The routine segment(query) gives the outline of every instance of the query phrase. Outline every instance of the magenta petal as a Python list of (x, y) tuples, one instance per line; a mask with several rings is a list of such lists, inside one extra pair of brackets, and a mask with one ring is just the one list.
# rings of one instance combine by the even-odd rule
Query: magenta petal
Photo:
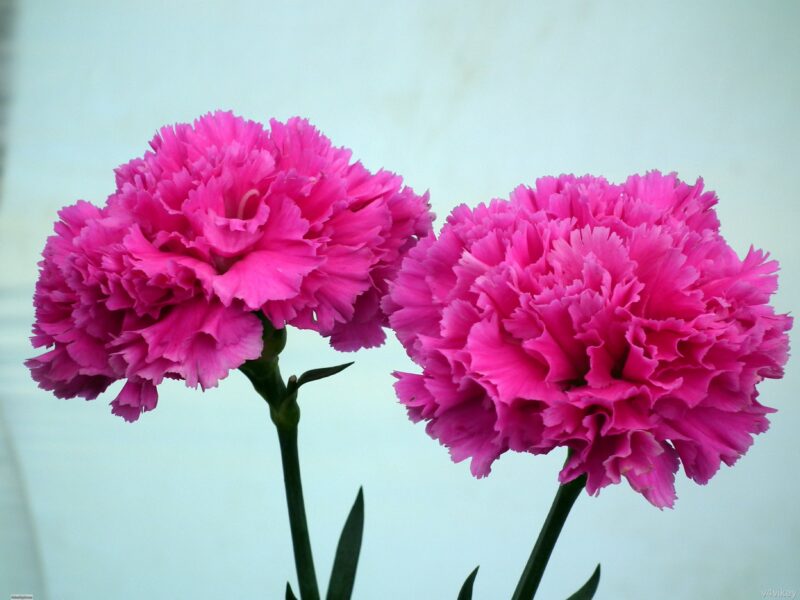
[(422, 375), (406, 373), (395, 372), (394, 375), (398, 380), (394, 385), (396, 392), (401, 403), (407, 407), (411, 419), (417, 421), (434, 413), (437, 405), (435, 400), (425, 386), (425, 380)]
[(380, 299), (374, 291), (370, 290), (357, 298), (354, 307), (354, 318), (348, 323), (336, 323), (331, 333), (331, 344), (333, 348), (342, 351), (355, 351), (362, 347), (367, 348), (381, 346), (384, 342), (386, 337), (381, 326)]
[(669, 508), (673, 507), (676, 497), (674, 485), (674, 478), (679, 466), (678, 455), (672, 446), (664, 442), (659, 445), (654, 439), (652, 435), (641, 432), (635, 432), (631, 452), (632, 457), (639, 455), (650, 457), (647, 465), (641, 468), (636, 468), (630, 463), (623, 462), (621, 469), (633, 489), (643, 494), (650, 503), (659, 508)]
[(535, 400), (543, 400), (561, 396), (557, 388), (546, 381), (548, 368), (542, 361), (533, 357), (523, 349), (504, 342), (498, 324), (492, 321), (484, 321), (476, 324), (470, 332), (466, 346), (472, 357), (472, 369), (497, 389), (499, 402), (507, 402), (517, 398), (525, 398)]
[(269, 250), (263, 250), (252, 252), (236, 263), (225, 273), (215, 278), (213, 282), (214, 291), (225, 305), (230, 305), (234, 299), (242, 300), (251, 310), (258, 310), (269, 300), (285, 300), (293, 297), (299, 293), (303, 277), (319, 265), (322, 261), (314, 255), (311, 246), (301, 242), (283, 252), (277, 252)]
[(142, 413), (153, 409), (157, 406), (158, 395), (156, 387), (149, 382), (141, 380), (128, 380), (125, 384), (115, 400), (111, 402), (112, 410), (113, 414), (120, 416), (129, 422), (137, 421)]
[(175, 364), (169, 371), (185, 379), (187, 385), (193, 387), (199, 384), (205, 389), (213, 386), (232, 369), (239, 368), (245, 361), (259, 357), (262, 350), (262, 327), (257, 317), (251, 313), (219, 304), (209, 306), (203, 302), (193, 302), (178, 307), (157, 324), (142, 330), (141, 335), (147, 346), (147, 360), (152, 361), (164, 358)]
[(446, 411), (447, 418), (440, 418), (430, 421), (426, 429), (427, 433), (449, 448), (452, 459), (456, 462), (471, 458), (470, 470), (475, 477), (486, 477), (490, 472), (492, 463), (506, 450), (500, 437), (493, 429), (493, 425), (496, 420), (496, 415), (490, 404), (483, 402), (479, 397), (473, 400)]
[(685, 412), (677, 419), (670, 419), (668, 422), (673, 431), (674, 444), (687, 475), (700, 484), (705, 484), (718, 470), (721, 462), (732, 465), (744, 454), (753, 442), (752, 435), (764, 432), (768, 429), (769, 424), (765, 414), (772, 411), (759, 406), (742, 412), (730, 412), (709, 408), (695, 408)]

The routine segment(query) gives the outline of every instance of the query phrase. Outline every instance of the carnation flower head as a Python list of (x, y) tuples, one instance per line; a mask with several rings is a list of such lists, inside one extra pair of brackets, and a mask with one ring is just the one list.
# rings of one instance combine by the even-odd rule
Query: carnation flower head
[(101, 209), (83, 201), (63, 209), (45, 248), (34, 299), (36, 310), (33, 344), (49, 350), (26, 362), (39, 385), (61, 397), (95, 398), (117, 379), (128, 380), (112, 404), (113, 412), (131, 421), (157, 404), (156, 386), (166, 377), (185, 380), (188, 386), (214, 387), (231, 370), (262, 354), (262, 328), (258, 313), (277, 329), (290, 325), (319, 332), (341, 351), (381, 345), (386, 317), (379, 304), (407, 251), (432, 229), (428, 200), (402, 185), (402, 178), (384, 170), (373, 174), (352, 158), (349, 150), (338, 148), (305, 120), (271, 121), (269, 129), (226, 112), (215, 112), (188, 124), (162, 128), (151, 142), (152, 150), (116, 169), (116, 189)]
[(454, 461), (470, 458), (473, 475), (487, 476), (494, 461), (507, 450), (543, 454), (567, 446), (570, 455), (558, 478), (563, 484), (585, 474), (589, 494), (624, 478), (658, 508), (674, 505), (674, 476), (681, 462), (689, 478), (704, 485), (724, 463), (731, 466), (750, 446), (754, 435), (767, 430), (770, 408), (758, 403), (756, 386), (763, 378), (780, 378), (787, 358), (791, 317), (777, 314), (767, 302), (777, 286), (777, 263), (753, 248), (741, 260), (720, 235), (713, 192), (704, 191), (702, 180), (691, 186), (670, 175), (652, 172), (616, 186), (601, 178), (564, 176), (538, 179), (534, 188), (519, 186), (507, 201), (499, 200), (470, 209), (462, 205), (453, 210), (437, 239), (426, 238), (410, 252), (383, 303), (398, 337), (422, 373), (397, 373), (396, 392), (414, 421), (427, 421), (427, 433), (449, 448)]

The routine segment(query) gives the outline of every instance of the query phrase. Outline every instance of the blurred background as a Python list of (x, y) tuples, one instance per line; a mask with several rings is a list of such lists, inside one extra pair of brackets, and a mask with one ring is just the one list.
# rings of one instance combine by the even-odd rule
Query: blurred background
[[(653, 2), (355, 1), (351, 2), (0, 0), (2, 76), (4, 165), (0, 196), (0, 597), (30, 592), (38, 599), (281, 598), (286, 580), (295, 581), (276, 439), (265, 405), (237, 372), (207, 394), (166, 383), (158, 409), (131, 426), (108, 412), (116, 387), (96, 402), (58, 400), (35, 387), (21, 361), (33, 354), (28, 341), (37, 260), (59, 208), (80, 198), (101, 204), (113, 188), (113, 167), (143, 153), (155, 129), (220, 107), (259, 121), (303, 114), (372, 169), (394, 169), (419, 191), (430, 190), (438, 227), (453, 206), (506, 195), (519, 183), (562, 172), (603, 174), (614, 181), (647, 169), (675, 170), (687, 181), (701, 175), (718, 194), (723, 233), (740, 254), (752, 244), (770, 250), (783, 266), (776, 304), (782, 313), (794, 309), (800, 297), (797, 183), (800, 91), (800, 2)], [(413, 368), (395, 339), (380, 349), (359, 352), (347, 373), (304, 389), (300, 447), (313, 545), (320, 579), (327, 580), (339, 531), (360, 484), (365, 488), (366, 529), (355, 599), (452, 599), (471, 568), (480, 564), (475, 599), (509, 598), (550, 504), (563, 456), (504, 455), (488, 479), (476, 480), (405, 417), (392, 392), (390, 370)], [(800, 417), (798, 360), (790, 360), (785, 380), (761, 384), (762, 401), (779, 409), (772, 426), (734, 468), (724, 468), (702, 488), (679, 476), (677, 508), (660, 512), (624, 484), (578, 499), (539, 591), (542, 599), (566, 598), (603, 562), (599, 599), (761, 598), (775, 590), (800, 594)], [(343, 361), (316, 335), (291, 331), (283, 363), (285, 375)]]

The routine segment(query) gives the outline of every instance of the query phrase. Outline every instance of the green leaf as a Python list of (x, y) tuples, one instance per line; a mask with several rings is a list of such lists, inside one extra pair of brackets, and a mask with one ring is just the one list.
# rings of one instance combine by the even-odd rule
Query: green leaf
[(566, 600), (591, 600), (596, 592), (599, 584), (601, 570), (600, 563), (598, 565), (590, 578), (581, 588)]
[(342, 534), (339, 538), (339, 544), (336, 548), (336, 556), (333, 560), (333, 568), (331, 572), (331, 578), (328, 588), (327, 600), (349, 600), (353, 592), (353, 584), (356, 578), (356, 569), (358, 565), (358, 556), (361, 551), (361, 538), (364, 532), (364, 488), (358, 488), (358, 493), (342, 530)]
[[(363, 488), (359, 488), (357, 496), (343, 528), (337, 548), (327, 594), (327, 600), (349, 600), (352, 593), (362, 541), (364, 518), (364, 511)], [(348, 366), (344, 365), (339, 370)]]
[(472, 600), (473, 586), (479, 569), (479, 565), (471, 572), (465, 581), (459, 593), (457, 600)]
[(299, 379), (293, 376), (289, 378), (287, 389), (290, 394), (306, 383), (329, 377), (342, 371), (353, 364), (355, 363), (351, 361), (351, 362), (331, 367), (320, 368), (307, 371), (300, 376)]
[(293, 592), (289, 583), (288, 581), (286, 585), (285, 600), (297, 600), (297, 599)]

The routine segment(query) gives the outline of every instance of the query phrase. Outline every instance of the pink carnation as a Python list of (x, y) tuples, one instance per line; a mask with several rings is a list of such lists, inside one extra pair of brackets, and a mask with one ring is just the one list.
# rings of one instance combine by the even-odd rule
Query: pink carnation
[(456, 207), (436, 240), (429, 237), (411, 251), (384, 302), (390, 322), (411, 358), (424, 369), (422, 374), (397, 373), (396, 391), (413, 421), (427, 420), (427, 432), (449, 448), (455, 461), (470, 458), (473, 475), (486, 476), (494, 460), (508, 450), (543, 454), (563, 445), (571, 451), (559, 478), (562, 484), (586, 473), (589, 494), (624, 478), (658, 508), (674, 505), (674, 476), (681, 462), (688, 477), (704, 485), (723, 463), (731, 466), (750, 447), (753, 435), (767, 430), (769, 409), (758, 402), (756, 386), (763, 378), (780, 378), (787, 358), (791, 317), (776, 314), (768, 302), (777, 285), (777, 263), (753, 248), (742, 261), (724, 241), (714, 209), (716, 194), (703, 191), (702, 180), (691, 187), (672, 176), (652, 172), (615, 186), (598, 177), (541, 178), (534, 189), (519, 186), (508, 201), (497, 200), (473, 209)]
[(94, 398), (118, 378), (128, 381), (112, 404), (113, 412), (131, 421), (157, 404), (156, 386), (166, 377), (182, 379), (190, 386), (213, 387), (231, 370), (260, 355), (262, 327), (256, 313), (260, 310), (277, 329), (288, 324), (329, 336), (335, 349), (350, 350), (382, 344), (386, 319), (379, 303), (402, 258), (420, 237), (430, 233), (432, 218), (426, 198), (403, 186), (401, 178), (384, 170), (373, 174), (351, 159), (351, 151), (336, 147), (305, 120), (272, 121), (270, 130), (222, 111), (202, 117), (194, 123), (163, 128), (151, 143), (152, 151), (117, 169), (117, 188), (102, 210), (82, 201), (63, 210), (45, 249), (35, 296), (34, 347), (52, 347), (27, 363), (40, 386), (62, 397)]

